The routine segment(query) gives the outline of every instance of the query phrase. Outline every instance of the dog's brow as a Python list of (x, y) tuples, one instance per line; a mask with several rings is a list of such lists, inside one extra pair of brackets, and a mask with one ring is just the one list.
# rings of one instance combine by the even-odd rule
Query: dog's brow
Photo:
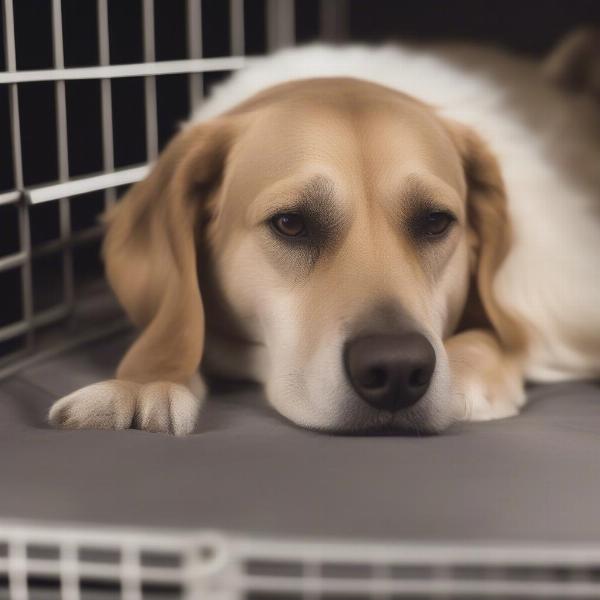
[(321, 233), (324, 237), (323, 242), (328, 241), (333, 241), (333, 237), (337, 234), (342, 227), (344, 219), (344, 215), (340, 208), (335, 201), (335, 187), (332, 181), (324, 176), (320, 175), (312, 178), (302, 189), (297, 197), (295, 204), (296, 209), (306, 215), (314, 224), (318, 225)]
[(318, 203), (322, 202), (332, 205), (334, 200), (335, 192), (333, 183), (326, 177), (321, 175), (319, 175), (312, 178), (301, 191), (298, 199), (300, 204), (309, 203)]
[(459, 208), (455, 200), (453, 203), (453, 196), (444, 185), (444, 189), (437, 189), (440, 185), (439, 181), (433, 187), (416, 175), (409, 175), (400, 190), (398, 196), (401, 201), (396, 204), (400, 218), (406, 218), (421, 209), (457, 211)]
[(433, 196), (427, 185), (416, 176), (412, 175), (408, 177), (406, 182), (401, 191), (402, 205), (402, 211), (411, 211), (418, 207), (431, 204)]

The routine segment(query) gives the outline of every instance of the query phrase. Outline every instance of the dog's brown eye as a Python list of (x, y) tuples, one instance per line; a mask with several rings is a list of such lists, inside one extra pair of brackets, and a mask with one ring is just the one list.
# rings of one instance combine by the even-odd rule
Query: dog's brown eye
[(428, 236), (438, 236), (444, 233), (450, 226), (454, 219), (452, 215), (446, 212), (440, 211), (428, 213), (425, 225), (425, 230)]
[(276, 231), (282, 235), (288, 237), (300, 237), (306, 234), (306, 229), (304, 220), (301, 215), (293, 213), (286, 213), (284, 214), (279, 214), (272, 218), (271, 222)]

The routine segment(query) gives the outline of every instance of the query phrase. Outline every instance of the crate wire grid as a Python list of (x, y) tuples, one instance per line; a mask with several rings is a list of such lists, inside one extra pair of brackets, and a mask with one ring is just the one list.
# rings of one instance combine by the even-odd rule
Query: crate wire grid
[[(97, 66), (65, 67), (61, 0), (51, 0), (51, 23), (53, 68), (37, 70), (18, 70), (15, 31), (15, 0), (2, 0), (3, 36), (6, 69), (0, 72), (0, 86), (8, 89), (13, 189), (0, 192), (0, 206), (13, 205), (17, 207), (19, 251), (0, 256), (0, 275), (16, 268), (20, 273), (21, 317), (0, 326), (0, 343), (24, 339), (23, 347), (0, 355), (0, 377), (8, 375), (26, 364), (124, 327), (125, 323), (106, 323), (65, 339), (53, 339), (44, 346), (40, 345), (38, 332), (45, 327), (65, 320), (83, 301), (75, 295), (73, 255), (81, 245), (102, 237), (102, 226), (98, 224), (73, 232), (68, 199), (92, 192), (103, 191), (105, 209), (116, 201), (117, 188), (136, 182), (143, 177), (158, 154), (157, 98), (156, 76), (181, 74), (187, 75), (190, 107), (198, 106), (204, 96), (203, 74), (215, 71), (233, 71), (245, 65), (245, 11), (251, 10), (253, 3), (244, 4), (244, 0), (222, 0), (229, 5), (230, 56), (203, 57), (202, 0), (185, 0), (187, 31), (187, 59), (156, 61), (154, 0), (142, 0), (143, 62), (134, 64), (110, 64), (109, 0), (96, 0), (98, 49)], [(58, 180), (32, 186), (25, 184), (19, 101), (20, 85), (33, 82), (50, 82), (54, 87)], [(100, 84), (102, 172), (70, 177), (65, 82), (95, 80)], [(142, 78), (144, 83), (146, 163), (116, 169), (114, 150), (112, 81), (118, 78)], [(62, 300), (48, 308), (35, 311), (32, 260), (60, 251), (62, 267)], [(270, 51), (295, 44), (295, 0), (265, 0), (266, 47)], [(59, 238), (36, 245), (32, 243), (30, 224), (32, 208), (45, 203), (57, 203), (59, 215)], [(325, 39), (340, 39), (344, 30), (345, 0), (321, 0), (319, 9), (320, 33)]]
[[(35, 332), (41, 327), (65, 319), (74, 309), (73, 251), (78, 245), (101, 235), (103, 229), (98, 225), (74, 235), (71, 229), (68, 197), (96, 190), (105, 190), (105, 208), (110, 207), (116, 200), (115, 186), (130, 184), (142, 178), (148, 166), (142, 165), (115, 171), (114, 166), (111, 79), (118, 77), (144, 77), (147, 162), (152, 162), (158, 154), (156, 87), (155, 75), (162, 74), (189, 73), (190, 105), (198, 104), (202, 94), (202, 73), (214, 70), (234, 70), (245, 64), (242, 56), (244, 45), (243, 0), (230, 0), (230, 22), (232, 53), (238, 56), (202, 60), (201, 19), (201, 4), (199, 0), (187, 0), (188, 41), (189, 60), (155, 62), (153, 0), (142, 0), (144, 64), (109, 65), (110, 54), (107, 0), (97, 0), (99, 66), (64, 69), (61, 0), (52, 0), (52, 29), (54, 69), (31, 71), (17, 71), (13, 0), (3, 0), (5, 54), (7, 71), (0, 74), (0, 84), (8, 84), (14, 183), (15, 189), (0, 195), (0, 204), (17, 203), (18, 209), (20, 252), (0, 258), (0, 272), (20, 266), (22, 295), (22, 320), (0, 328), (0, 342), (25, 334), (25, 347), (15, 358), (35, 352)], [(19, 83), (53, 81), (55, 89), (58, 171), (58, 182), (26, 189), (24, 185), (19, 112)], [(103, 173), (75, 179), (69, 177), (65, 80), (99, 79), (101, 88), (101, 117)], [(58, 247), (62, 250), (62, 302), (34, 315), (33, 302), (32, 257), (54, 250)], [(59, 202), (60, 238), (44, 246), (33, 250), (30, 236), (29, 207), (42, 202)], [(73, 341), (78, 343), (95, 336), (100, 332), (94, 331)], [(55, 350), (62, 349), (59, 343)]]
[(600, 596), (600, 547), (584, 545), (567, 546), (446, 543), (433, 544), (354, 541), (279, 540), (216, 532), (145, 531), (67, 526), (33, 526), (21, 523), (0, 522), (0, 574), (9, 573), (7, 589), (12, 600), (30, 600), (30, 578), (39, 577), (64, 600), (78, 600), (85, 596), (85, 585), (103, 587), (106, 599), (140, 600), (146, 597), (218, 600), (240, 600), (350, 598), (386, 599), (407, 597), (456, 599), (475, 596), (493, 598), (596, 598)]

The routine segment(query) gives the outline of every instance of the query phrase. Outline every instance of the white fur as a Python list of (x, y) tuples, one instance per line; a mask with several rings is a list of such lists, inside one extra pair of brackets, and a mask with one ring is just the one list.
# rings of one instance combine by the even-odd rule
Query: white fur
[[(69, 429), (124, 429), (132, 427), (149, 431), (185, 435), (193, 432), (201, 402), (185, 386), (166, 382), (158, 382), (147, 384), (140, 384), (119, 380), (109, 380), (84, 387), (57, 401), (50, 410), (49, 419), (53, 425)], [(195, 392), (204, 395), (204, 388), (199, 389), (199, 377), (195, 383)]]
[(533, 380), (555, 380), (600, 375), (600, 288), (597, 263), (600, 257), (600, 120), (597, 106), (584, 97), (565, 95), (543, 79), (538, 65), (489, 48), (452, 46), (418, 49), (388, 46), (379, 48), (354, 47), (336, 48), (317, 45), (288, 50), (270, 57), (250, 59), (250, 66), (217, 87), (211, 98), (194, 113), (192, 121), (203, 121), (226, 111), (266, 87), (294, 79), (333, 76), (350, 76), (369, 80), (408, 93), (437, 107), (442, 115), (473, 127), (488, 143), (501, 164), (509, 199), (509, 209), (515, 232), (513, 246), (495, 281), (497, 299), (526, 323), (532, 340), (526, 373)]

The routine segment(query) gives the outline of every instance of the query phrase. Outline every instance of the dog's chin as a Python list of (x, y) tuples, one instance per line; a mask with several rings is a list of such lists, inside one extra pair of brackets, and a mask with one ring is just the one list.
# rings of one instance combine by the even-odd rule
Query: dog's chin
[(455, 421), (448, 419), (435, 419), (424, 417), (418, 409), (412, 411), (400, 411), (396, 413), (392, 413), (385, 411), (379, 411), (372, 419), (355, 423), (349, 422), (341, 425), (318, 429), (321, 431), (339, 435), (374, 436), (399, 436), (416, 437), (437, 435), (442, 433)]
[(357, 404), (356, 399), (352, 398), (345, 407), (325, 415), (318, 416), (314, 414), (304, 418), (298, 415), (287, 415), (281, 411), (284, 416), (302, 428), (321, 433), (337, 435), (360, 436), (430, 436), (440, 434), (458, 420), (451, 415), (435, 408), (435, 404), (425, 400), (408, 409), (393, 412), (372, 408), (365, 405)]

